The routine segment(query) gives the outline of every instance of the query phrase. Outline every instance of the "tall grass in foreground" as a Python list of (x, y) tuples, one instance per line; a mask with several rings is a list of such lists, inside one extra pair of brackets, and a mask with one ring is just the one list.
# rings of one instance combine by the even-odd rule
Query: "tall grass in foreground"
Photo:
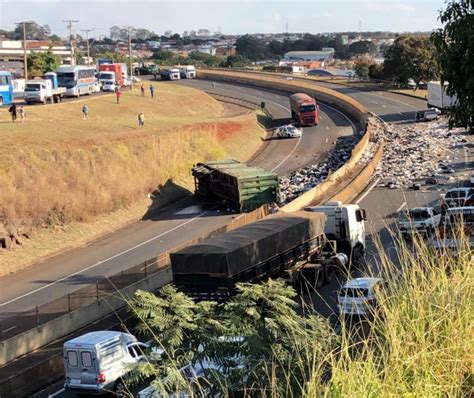
[[(368, 336), (360, 341), (354, 341), (353, 335), (346, 334), (342, 341), (340, 355), (332, 360), (332, 379), (329, 385), (320, 389), (318, 395), (328, 396), (385, 397), (467, 397), (473, 394), (472, 364), (473, 352), (473, 280), (474, 256), (465, 239), (461, 245), (460, 251), (456, 257), (447, 251), (436, 252), (421, 237), (415, 237), (411, 248), (401, 239), (396, 238), (400, 265), (395, 265), (379, 243), (378, 247), (380, 259), (379, 269), (375, 272), (388, 282), (388, 289), (380, 293), (379, 310), (369, 322), (370, 330)], [(316, 383), (310, 387), (314, 391), (318, 387)], [(343, 329), (350, 330), (349, 325), (343, 325)], [(306, 396), (313, 396), (311, 390)]]
[[(186, 391), (193, 396), (201, 396), (199, 386), (186, 384), (186, 378), (179, 379), (178, 368), (185, 363), (211, 358), (223, 365), (221, 370), (209, 372), (205, 378), (224, 396), (272, 397), (472, 397), (472, 349), (473, 345), (472, 324), (473, 253), (465, 246), (460, 255), (455, 257), (447, 253), (436, 253), (422, 240), (416, 240), (410, 249), (402, 240), (398, 241), (400, 264), (395, 265), (380, 246), (380, 263), (377, 270), (372, 272), (384, 278), (388, 287), (378, 293), (378, 311), (364, 323), (351, 323), (343, 320), (341, 336), (337, 337), (328, 327), (328, 321), (304, 307), (306, 322), (293, 309), (290, 300), (295, 297), (293, 293), (285, 293), (282, 286), (270, 281), (255, 289), (249, 285), (241, 286), (242, 294), (220, 310), (213, 304), (204, 311), (192, 312), (204, 304), (195, 304), (182, 296), (169, 300), (164, 294), (156, 301), (153, 295), (139, 294), (132, 308), (140, 320), (140, 330), (151, 334), (157, 346), (165, 349), (166, 363), (144, 365), (147, 376), (156, 375), (161, 379), (155, 384), (164, 396), (175, 391)], [(227, 336), (230, 343), (233, 335), (246, 337), (233, 346), (218, 344), (217, 336)], [(226, 361), (243, 355), (245, 366), (236, 370), (226, 367)], [(178, 344), (171, 346), (169, 333), (174, 328), (180, 331)], [(173, 383), (164, 386), (167, 374), (173, 375)], [(210, 345), (211, 349), (195, 349), (203, 342)], [(184, 301), (187, 309), (181, 308)]]

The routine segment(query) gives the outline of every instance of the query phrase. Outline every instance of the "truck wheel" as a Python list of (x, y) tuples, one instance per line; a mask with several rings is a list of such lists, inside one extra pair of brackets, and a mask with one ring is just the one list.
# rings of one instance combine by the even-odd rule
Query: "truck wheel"
[(364, 253), (362, 248), (358, 246), (353, 249), (351, 259), (351, 266), (354, 266), (358, 268), (364, 264)]
[(325, 274), (324, 270), (319, 270), (315, 272), (315, 288), (318, 289), (319, 289), (324, 285), (325, 281)]
[(334, 277), (334, 268), (332, 267), (327, 267), (325, 273), (325, 283), (328, 284), (332, 282)]
[(113, 389), (114, 395), (117, 397), (125, 397), (126, 395), (126, 390), (125, 385), (122, 379), (120, 379), (116, 381), (116, 382)]

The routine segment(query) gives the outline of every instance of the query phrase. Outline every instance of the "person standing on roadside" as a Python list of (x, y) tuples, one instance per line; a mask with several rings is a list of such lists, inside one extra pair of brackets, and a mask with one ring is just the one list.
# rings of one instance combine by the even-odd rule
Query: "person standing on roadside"
[(151, 83), (149, 89), (150, 90), (150, 94), (152, 99), (154, 98), (154, 87)]
[(9, 109), (9, 113), (11, 114), (12, 122), (16, 122), (15, 121), (17, 118), (17, 108), (15, 103), (13, 103)]
[(145, 88), (144, 83), (141, 83), (140, 89), (141, 91), (141, 97), (145, 97)]
[(87, 120), (88, 118), (89, 109), (87, 104), (84, 104), (82, 108), (83, 118), (83, 120)]
[(25, 116), (26, 116), (25, 110), (23, 106), (21, 106), (18, 108), (18, 112), (20, 119), (21, 123), (23, 124), (25, 120)]
[(143, 128), (144, 126), (144, 114), (142, 110), (138, 115), (138, 124), (139, 128)]
[(119, 104), (120, 102), (120, 97), (122, 93), (121, 92), (120, 88), (117, 88), (115, 92), (116, 96), (116, 103)]

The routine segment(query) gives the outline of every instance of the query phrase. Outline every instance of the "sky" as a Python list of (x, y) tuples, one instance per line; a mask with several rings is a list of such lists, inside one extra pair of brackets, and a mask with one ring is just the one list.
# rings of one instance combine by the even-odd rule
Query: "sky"
[(260, 33), (274, 33), (285, 32), (288, 24), (288, 32), (303, 32), (316, 33), (350, 31), (359, 31), (359, 21), (363, 31), (391, 31), (396, 32), (419, 31), (430, 31), (441, 26), (437, 20), (440, 9), (444, 7), (444, 0), (250, 0), (222, 0), (218, 1), (188, 0), (167, 1), (163, 0), (98, 0), (94, 1), (80, 0), (0, 0), (0, 28), (12, 30), (16, 21), (32, 20), (42, 25), (48, 24), (54, 33), (64, 38), (69, 33), (63, 20), (74, 19), (80, 21), (74, 25), (77, 34), (82, 29), (95, 29), (91, 36), (108, 35), (110, 26), (130, 26), (148, 29), (161, 34), (168, 30), (181, 34), (185, 30), (197, 30), (201, 28), (229, 34)]

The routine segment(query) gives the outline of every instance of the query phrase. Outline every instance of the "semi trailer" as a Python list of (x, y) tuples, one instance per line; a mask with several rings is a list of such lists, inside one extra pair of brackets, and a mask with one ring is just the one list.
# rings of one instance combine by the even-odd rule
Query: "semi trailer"
[(199, 198), (206, 200), (216, 201), (225, 205), (225, 206), (238, 212), (249, 212), (265, 204), (276, 203), (279, 188), (277, 175), (259, 168), (247, 165), (234, 160), (221, 160), (204, 163), (199, 163), (192, 168), (192, 172), (195, 182), (195, 195)]
[(236, 283), (243, 282), (254, 283), (272, 277), (281, 277), (292, 283), (309, 283), (317, 288), (330, 281), (335, 271), (347, 271), (350, 257), (357, 242), (362, 241), (365, 247), (365, 230), (363, 217), (357, 222), (354, 211), (359, 210), (352, 206), (348, 212), (336, 212), (342, 216), (328, 224), (330, 231), (338, 225), (339, 230), (344, 229), (341, 225), (346, 225), (345, 233), (339, 232), (331, 235), (342, 242), (330, 241), (326, 232), (327, 217), (324, 212), (302, 211), (291, 213), (278, 213), (259, 221), (184, 248), (170, 254), (174, 284), (196, 299), (205, 299), (224, 300), (236, 293)]

